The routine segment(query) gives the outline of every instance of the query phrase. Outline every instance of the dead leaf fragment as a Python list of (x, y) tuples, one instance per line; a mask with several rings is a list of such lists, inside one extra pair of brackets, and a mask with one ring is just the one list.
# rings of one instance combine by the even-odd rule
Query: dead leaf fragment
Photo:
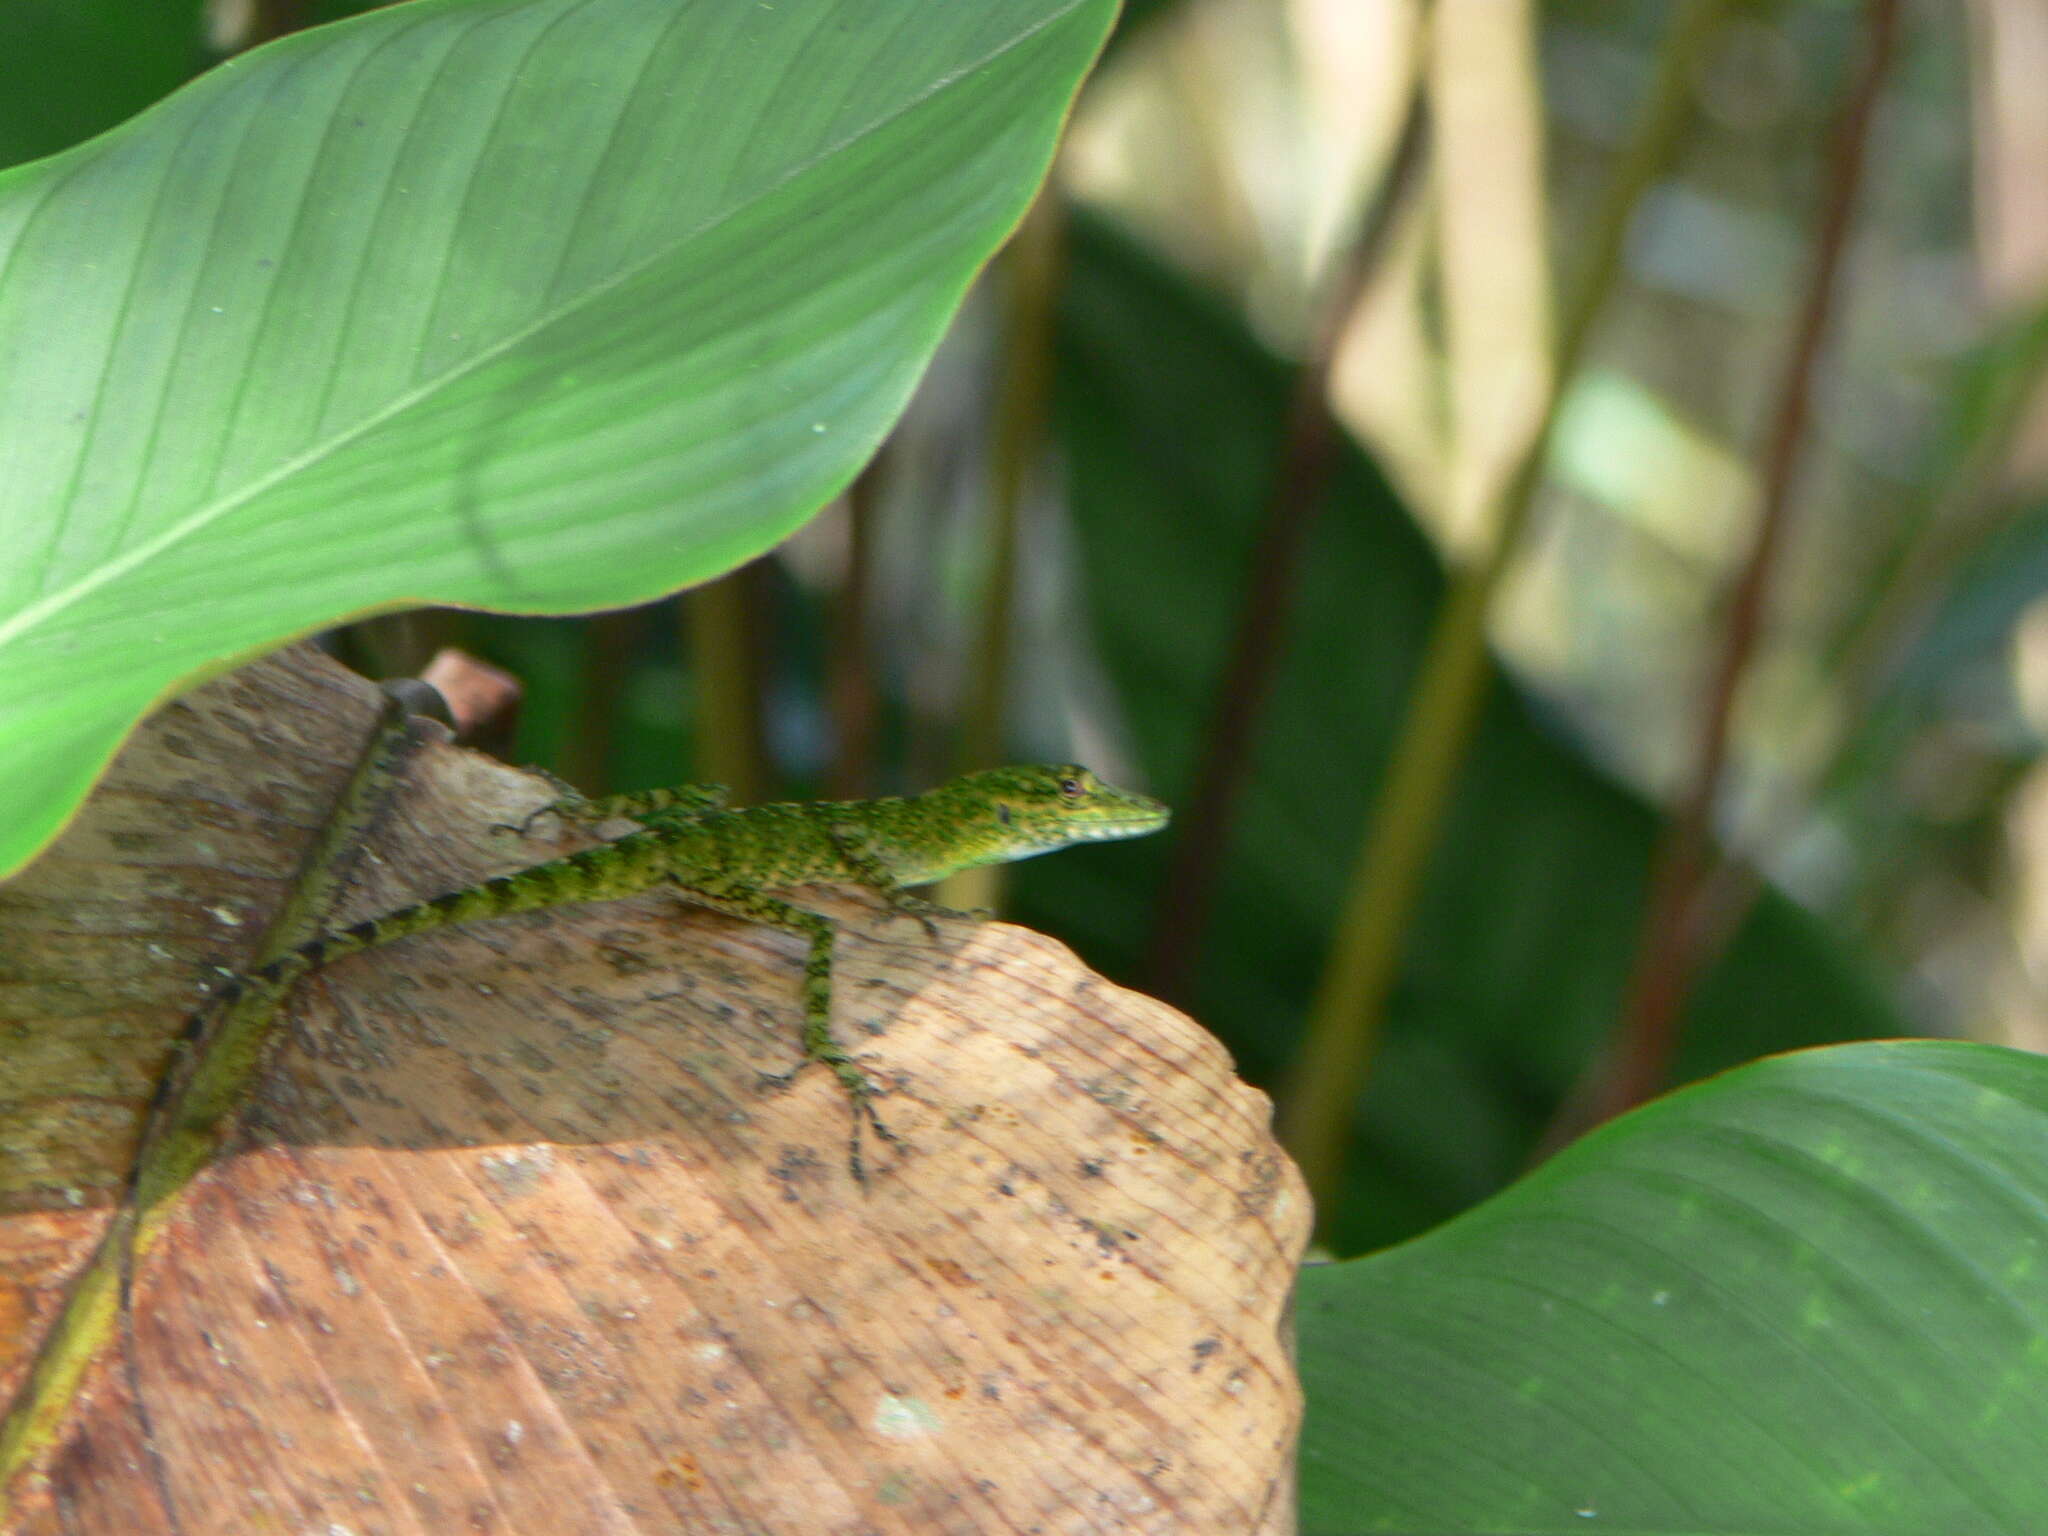
[[(1269, 1137), (1267, 1101), (1235, 1079), (1222, 1048), (1179, 1013), (1096, 978), (1057, 942), (1011, 926), (947, 920), (939, 936), (842, 894), (802, 895), (840, 920), (835, 1022), (888, 1091), (882, 1110), (904, 1145), (858, 1187), (846, 1170), (847, 1107), (827, 1073), (768, 1080), (796, 1063), (796, 941), (649, 894), (432, 933), (338, 962), (300, 985), (227, 1151), (190, 1184), (52, 1438), (11, 1488), (11, 1532), (701, 1532), (1287, 1532), (1298, 1396), (1281, 1329), (1309, 1214), (1297, 1176)], [(210, 964), (245, 965), (288, 892), (377, 715), (374, 689), (298, 651), (209, 685), (145, 726), (81, 823), (0, 899), (0, 1029), (11, 1067), (0, 1095), (0, 1394), (18, 1394), (126, 1178), (142, 1107)], [(330, 927), (568, 849), (491, 830), (547, 799), (546, 786), (424, 734), (350, 849)]]

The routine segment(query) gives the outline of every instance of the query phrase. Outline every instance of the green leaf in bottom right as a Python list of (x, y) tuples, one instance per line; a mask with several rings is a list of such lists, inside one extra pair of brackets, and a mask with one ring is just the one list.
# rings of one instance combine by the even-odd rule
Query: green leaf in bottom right
[(1305, 1270), (1298, 1303), (1299, 1353), (1308, 1406), (1300, 1461), (1304, 1536), (1373, 1532), (1697, 1536), (1965, 1536), (2048, 1532), (2048, 1059), (1999, 1047), (1911, 1040), (1834, 1047), (1768, 1058), (1640, 1108), (1569, 1149), (1502, 1194), (1423, 1237), (1360, 1260)]

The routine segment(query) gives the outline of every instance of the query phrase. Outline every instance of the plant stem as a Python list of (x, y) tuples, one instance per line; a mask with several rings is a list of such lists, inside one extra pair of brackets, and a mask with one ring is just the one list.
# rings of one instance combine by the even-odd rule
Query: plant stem
[(1308, 533), (1323, 505), (1340, 438), (1329, 405), (1330, 376), (1346, 325), (1381, 260), (1391, 231), (1418, 183), (1428, 141), (1428, 113), (1417, 67), (1406, 113), (1378, 195), (1335, 265), (1311, 350), (1295, 378), (1283, 441), (1228, 661), (1201, 739), (1205, 747), (1184, 807), (1174, 821), (1174, 844), (1142, 975), (1146, 989), (1169, 1001), (1184, 1002), (1189, 994), (1193, 962), (1208, 923), (1237, 796), (1248, 766), (1251, 742), (1274, 671)]
[(612, 791), (612, 764), (621, 729), (624, 678), (630, 667), (645, 617), (641, 610), (627, 609), (589, 615), (578, 624), (579, 655), (573, 729), (563, 751), (560, 772), (584, 794), (598, 798)]
[(1627, 232), (1643, 195), (1663, 172), (1691, 115), (1691, 73), (1728, 9), (1728, 0), (1690, 0), (1671, 27), (1639, 122), (1585, 236), (1586, 264), (1561, 313), (1555, 369), (1535, 423), (1498, 496), (1493, 544), (1482, 560), (1453, 570), (1373, 812), (1311, 1013), (1302, 1051), (1280, 1096), (1281, 1131), (1327, 1221), (1338, 1193), (1355, 1107), (1376, 1051), (1408, 921), (1491, 678), (1484, 622), (1526, 525), (1564, 388), (1574, 376), (1595, 319), (1615, 285)]
[(844, 510), (847, 544), (847, 569), (830, 614), (831, 647), (825, 663), (827, 705), (833, 724), (834, 755), (829, 784), (832, 799), (869, 798), (875, 791), (874, 757), (879, 702), (868, 622), (872, 590), (874, 529), (878, 487), (890, 449), (887, 441), (847, 489)]
[[(1022, 506), (1045, 441), (1050, 405), (1054, 309), (1064, 265), (1063, 218), (1056, 191), (1047, 188), (1024, 218), (1006, 252), (1007, 279), (1002, 382), (995, 404), (989, 471), (989, 559), (976, 642), (969, 661), (954, 771), (965, 772), (996, 765), (1004, 754), (1011, 673)], [(996, 908), (1003, 879), (999, 868), (992, 866), (956, 874), (941, 885), (940, 901), (961, 908)]]
[(1564, 1123), (1561, 1131), (1590, 1128), (1646, 1099), (1663, 1087), (1676, 1052), (1681, 1014), (1697, 970), (1705, 937), (1697, 895), (1713, 859), (1712, 820), (1724, 775), (1733, 705), (1760, 635), (1771, 582), (1793, 513), (1793, 496), (1810, 416), (1812, 381), (1838, 296), (1844, 255), (1865, 165), (1869, 127), (1896, 42), (1898, 0), (1868, 0), (1863, 64), (1830, 146), (1824, 202), (1810, 271), (1771, 421), (1761, 480), (1761, 502), (1752, 546), (1733, 593), (1719, 654), (1712, 667), (1691, 780), (1684, 802), (1667, 826), (1654, 867), (1642, 935), (1614, 1042), (1598, 1084), (1583, 1099), (1580, 1124)]
[[(1752, 847), (1780, 846), (1793, 835), (1797, 823), (1841, 791), (1865, 755), (1877, 750), (1894, 716), (1881, 702), (1899, 661), (1908, 655), (1916, 629), (1937, 611), (1947, 580), (2001, 526), (1995, 489), (2048, 365), (2048, 307), (2027, 322), (2013, 355), (1999, 371), (1950, 472), (1934, 477), (1943, 487), (1916, 515), (1869, 601), (1830, 648), (1827, 672), (1837, 679), (1843, 704), (1835, 711), (1815, 710), (1816, 719), (1836, 715), (1850, 723), (1800, 788), (1781, 793), (1775, 805), (1758, 817)], [(1704, 973), (1738, 930), (1763, 887), (1763, 876), (1750, 860), (1723, 858), (1702, 882), (1696, 900), (1697, 972)]]
[(753, 567), (745, 565), (683, 596), (684, 642), (695, 699), (695, 778), (729, 787), (734, 804), (758, 804), (767, 794), (767, 777), (761, 748), (759, 666), (752, 642), (760, 630), (751, 624)]

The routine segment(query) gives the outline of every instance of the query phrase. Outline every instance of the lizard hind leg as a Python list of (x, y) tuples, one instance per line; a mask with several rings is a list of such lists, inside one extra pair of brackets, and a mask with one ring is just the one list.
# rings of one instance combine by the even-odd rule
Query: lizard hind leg
[(837, 928), (829, 918), (770, 895), (756, 887), (725, 881), (697, 883), (675, 880), (672, 888), (685, 901), (731, 916), (772, 926), (803, 936), (808, 942), (801, 989), (803, 1061), (786, 1073), (762, 1073), (769, 1082), (787, 1084), (812, 1062), (830, 1068), (850, 1102), (852, 1113), (848, 1166), (857, 1183), (866, 1184), (866, 1169), (861, 1146), (864, 1129), (871, 1128), (879, 1139), (900, 1147), (900, 1140), (881, 1118), (872, 1101), (878, 1096), (873, 1082), (833, 1034), (830, 1023), (833, 949)]

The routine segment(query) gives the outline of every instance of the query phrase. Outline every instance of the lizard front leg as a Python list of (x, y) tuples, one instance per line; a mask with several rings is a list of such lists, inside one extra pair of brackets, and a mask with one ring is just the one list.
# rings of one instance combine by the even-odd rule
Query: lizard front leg
[(804, 936), (808, 941), (801, 991), (804, 1020), (802, 1039), (806, 1062), (784, 1074), (763, 1074), (773, 1081), (788, 1082), (811, 1061), (830, 1068), (853, 1105), (853, 1124), (849, 1148), (849, 1168), (858, 1183), (867, 1182), (861, 1147), (862, 1126), (871, 1126), (880, 1139), (900, 1146), (900, 1141), (880, 1117), (873, 1104), (876, 1091), (871, 1081), (831, 1031), (832, 957), (837, 928), (830, 919), (770, 895), (754, 886), (727, 880), (703, 881), (675, 878), (672, 886), (682, 899), (720, 913), (772, 926)]
[(940, 937), (936, 917), (953, 914), (948, 909), (914, 894), (898, 881), (875, 851), (870, 833), (856, 823), (840, 822), (828, 828), (828, 833), (841, 859), (862, 885), (880, 894), (897, 913), (917, 918), (935, 943)]
[(726, 807), (731, 793), (724, 785), (685, 785), (624, 793), (589, 800), (569, 785), (557, 780), (555, 784), (565, 792), (557, 799), (536, 809), (519, 824), (504, 826), (525, 835), (539, 818), (552, 812), (564, 820), (590, 826), (615, 818), (631, 819), (648, 828), (678, 828)]

